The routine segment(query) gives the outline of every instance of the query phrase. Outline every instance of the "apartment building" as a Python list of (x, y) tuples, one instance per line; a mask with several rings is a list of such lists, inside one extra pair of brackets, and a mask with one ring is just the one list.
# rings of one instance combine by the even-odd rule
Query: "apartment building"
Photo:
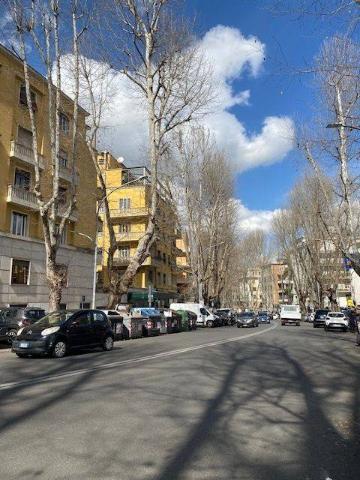
[[(32, 146), (32, 136), (24, 83), (23, 65), (19, 58), (0, 44), (0, 305), (23, 305), (48, 307), (48, 288), (45, 275), (45, 255), (41, 221), (33, 189), (34, 183), (34, 167), (35, 163)], [(95, 239), (96, 231), (96, 174), (84, 140), (86, 128), (85, 121), (87, 113), (80, 108), (78, 127), (80, 140), (78, 145), (77, 168), (77, 206), (66, 226), (58, 254), (58, 262), (68, 265), (68, 285), (63, 291), (62, 301), (63, 307), (76, 308), (89, 305), (91, 300), (94, 244), (90, 239)], [(47, 186), (52, 182), (50, 147), (50, 136), (47, 113), (47, 85), (44, 79), (39, 73), (32, 69), (30, 75), (32, 100), (38, 132), (38, 144), (40, 148), (41, 187), (46, 199)], [(73, 103), (67, 96), (62, 93), (61, 100), (62, 111), (60, 117), (61, 146), (60, 153), (60, 187), (64, 212), (67, 205), (69, 188), (72, 177), (72, 165), (70, 165), (71, 137), (73, 125), (72, 115)]]
[(261, 282), (262, 284), (263, 304), (264, 308), (270, 309), (277, 308), (280, 304), (298, 302), (295, 294), (293, 281), (289, 277), (288, 266), (282, 262), (274, 262), (266, 265), (262, 268), (262, 278)]
[(180, 295), (182, 300), (187, 300), (193, 298), (192, 285), (192, 277), (190, 264), (189, 260), (190, 256), (189, 245), (186, 236), (182, 235), (176, 239), (176, 254), (177, 276), (177, 289)]
[[(103, 173), (106, 185), (111, 217), (119, 247), (114, 258), (114, 265), (121, 277), (135, 252), (139, 242), (145, 232), (148, 223), (151, 191), (150, 187), (151, 173), (146, 167), (128, 167), (122, 162), (117, 160), (108, 152), (102, 152), (97, 159)], [(151, 247), (150, 255), (140, 268), (129, 291), (126, 301), (133, 305), (140, 306), (149, 305), (149, 295), (152, 304), (156, 306), (166, 306), (178, 297), (178, 271), (176, 263), (178, 255), (182, 254), (175, 244), (180, 237), (180, 233), (177, 227), (177, 219), (166, 191), (159, 181), (158, 188), (159, 198), (157, 222), (159, 227), (158, 239)], [(100, 217), (100, 224), (98, 238), (98, 246), (102, 253), (102, 264), (98, 269), (98, 289), (106, 293), (108, 282), (106, 266), (109, 243), (109, 231), (100, 203), (99, 207)], [(104, 299), (98, 291), (97, 304), (104, 304)]]

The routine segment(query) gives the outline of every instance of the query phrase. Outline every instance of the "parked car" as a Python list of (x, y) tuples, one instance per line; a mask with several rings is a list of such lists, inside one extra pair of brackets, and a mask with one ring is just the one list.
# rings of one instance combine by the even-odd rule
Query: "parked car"
[(254, 312), (249, 311), (251, 312), (244, 312), (237, 314), (237, 326), (238, 328), (247, 327), (258, 327), (259, 324), (258, 319)]
[(326, 315), (325, 321), (324, 330), (327, 331), (331, 329), (342, 329), (345, 333), (348, 329), (349, 323), (348, 319), (343, 312), (328, 312), (327, 317)]
[(220, 308), (222, 309), (217, 309), (215, 313), (219, 316), (224, 319), (224, 322), (223, 322), (225, 326), (232, 325), (234, 325), (235, 321), (235, 317), (231, 309), (229, 308)]
[(320, 310), (316, 310), (314, 318), (313, 325), (314, 328), (323, 327), (325, 324), (325, 320), (327, 315), (329, 311), (328, 309), (318, 309)]
[(13, 341), (16, 337), (17, 331), (21, 328), (30, 325), (44, 316), (46, 313), (44, 309), (36, 307), (10, 307), (8, 308), (2, 308), (0, 311), (0, 342), (6, 342), (11, 345)]
[(217, 325), (218, 321), (215, 315), (210, 312), (205, 306), (199, 303), (170, 303), (170, 309), (175, 311), (180, 310), (185, 310), (193, 312), (197, 315), (197, 326), (210, 327), (214, 327)]
[(270, 324), (271, 319), (269, 313), (266, 311), (259, 311), (258, 314), (258, 320), (260, 324), (266, 323), (264, 324)]
[(101, 310), (65, 310), (50, 313), (31, 325), (22, 328), (17, 332), (17, 336), (12, 343), (12, 351), (16, 353), (19, 357), (24, 357), (30, 355), (49, 355), (58, 358), (64, 357), (70, 350), (92, 348), (101, 346), (106, 352), (113, 349), (114, 335), (107, 317)]
[(281, 325), (284, 326), (288, 324), (292, 324), (298, 326), (300, 326), (301, 316), (300, 306), (298, 305), (281, 305), (280, 316), (281, 321)]

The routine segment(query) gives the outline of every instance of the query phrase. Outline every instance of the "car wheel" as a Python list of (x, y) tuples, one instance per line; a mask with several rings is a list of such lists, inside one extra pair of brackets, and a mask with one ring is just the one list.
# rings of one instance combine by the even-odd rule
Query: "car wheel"
[(106, 351), (110, 351), (112, 350), (114, 345), (114, 341), (112, 337), (111, 336), (107, 336), (104, 341), (103, 345), (103, 349)]
[(296, 326), (300, 326), (300, 323), (298, 322), (297, 321)]
[(343, 330), (345, 334), (346, 333), (348, 329), (347, 328), (346, 326)]
[(58, 340), (54, 345), (53, 349), (52, 356), (56, 358), (61, 358), (65, 356), (67, 352), (67, 346), (64, 340)]
[(212, 328), (213, 326), (213, 321), (211, 320), (209, 320), (206, 324), (208, 328)]
[(20, 358), (24, 358), (27, 356), (24, 354), (20, 353), (16, 353), (16, 355)]
[(15, 330), (10, 330), (7, 334), (8, 338), (7, 340), (9, 345), (13, 345), (12, 344), (15, 339), (17, 335), (17, 331)]
[(356, 345), (359, 346), (360, 346), (360, 333), (357, 333), (356, 340)]
[(313, 324), (313, 328), (317, 328), (317, 325)]

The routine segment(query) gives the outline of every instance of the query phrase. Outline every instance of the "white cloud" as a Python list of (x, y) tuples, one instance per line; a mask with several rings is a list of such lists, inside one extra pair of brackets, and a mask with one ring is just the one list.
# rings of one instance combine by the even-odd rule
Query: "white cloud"
[[(200, 48), (214, 69), (214, 90), (217, 96), (213, 112), (200, 120), (214, 137), (220, 149), (226, 152), (232, 162), (235, 171), (240, 172), (262, 165), (268, 165), (282, 160), (293, 147), (294, 128), (292, 120), (288, 117), (269, 116), (263, 119), (261, 131), (248, 133), (244, 124), (229, 110), (236, 105), (250, 105), (250, 90), (234, 91), (233, 82), (242, 78), (245, 74), (256, 77), (261, 71), (265, 53), (265, 45), (254, 36), (244, 37), (238, 29), (222, 26), (217, 26), (208, 31), (199, 42)], [(113, 83), (113, 92), (109, 106), (105, 113), (103, 123), (104, 128), (99, 139), (99, 147), (112, 151), (115, 156), (123, 156), (128, 164), (137, 164), (146, 162), (147, 124), (145, 118), (144, 102), (134, 94), (134, 89), (130, 81), (118, 72), (112, 70)], [(247, 116), (244, 109), (244, 118)]]
[(251, 210), (246, 207), (242, 204), (240, 200), (236, 200), (237, 208), (238, 222), (238, 226), (239, 230), (248, 232), (256, 230), (261, 230), (268, 234), (271, 231), (272, 223), (274, 216), (280, 211), (279, 209), (273, 210)]

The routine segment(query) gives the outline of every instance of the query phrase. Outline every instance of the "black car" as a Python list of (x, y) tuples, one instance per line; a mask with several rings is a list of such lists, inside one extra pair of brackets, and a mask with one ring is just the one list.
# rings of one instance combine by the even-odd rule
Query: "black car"
[(243, 327), (258, 327), (259, 325), (258, 319), (254, 312), (245, 312), (237, 314), (237, 318), (236, 322), (238, 328)]
[(30, 355), (49, 355), (59, 358), (63, 357), (71, 350), (97, 347), (101, 346), (106, 352), (113, 349), (114, 335), (109, 321), (106, 315), (100, 310), (65, 310), (50, 313), (30, 326), (22, 328), (18, 331), (16, 339), (12, 342), (12, 351), (16, 353), (19, 357), (24, 357)]
[(329, 312), (329, 310), (327, 309), (319, 309), (321, 310), (316, 310), (313, 323), (313, 327), (315, 328), (320, 327), (324, 327), (326, 317)]
[(16, 337), (17, 332), (20, 328), (31, 325), (33, 323), (43, 317), (46, 313), (44, 309), (37, 307), (10, 307), (0, 309), (0, 342), (6, 342), (10, 344)]
[(271, 317), (270, 316), (267, 311), (260, 311), (258, 314), (258, 319), (259, 323), (264, 324), (262, 323), (270, 324)]

